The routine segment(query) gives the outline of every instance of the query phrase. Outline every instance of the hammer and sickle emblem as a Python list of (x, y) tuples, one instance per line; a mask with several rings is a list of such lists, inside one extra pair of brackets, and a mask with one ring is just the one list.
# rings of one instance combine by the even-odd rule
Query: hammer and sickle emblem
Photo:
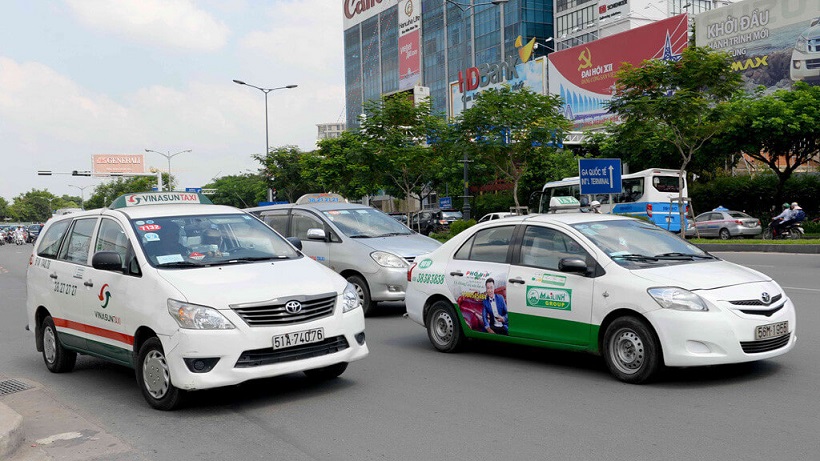
[(588, 48), (585, 47), (585, 49), (579, 53), (578, 59), (581, 63), (578, 68), (579, 71), (588, 68), (592, 67), (591, 57), (591, 53)]

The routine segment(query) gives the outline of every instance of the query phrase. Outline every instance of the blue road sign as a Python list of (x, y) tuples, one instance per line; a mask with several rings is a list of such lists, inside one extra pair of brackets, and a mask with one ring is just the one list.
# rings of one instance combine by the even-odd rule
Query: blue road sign
[(188, 192), (198, 193), (202, 193), (202, 188), (196, 187), (186, 187), (185, 191)]
[(618, 194), (622, 192), (621, 171), (621, 163), (620, 159), (579, 159), (580, 191), (581, 195), (592, 194)]
[(443, 197), (439, 198), (439, 207), (442, 209), (451, 209), (452, 207), (452, 198), (450, 197)]

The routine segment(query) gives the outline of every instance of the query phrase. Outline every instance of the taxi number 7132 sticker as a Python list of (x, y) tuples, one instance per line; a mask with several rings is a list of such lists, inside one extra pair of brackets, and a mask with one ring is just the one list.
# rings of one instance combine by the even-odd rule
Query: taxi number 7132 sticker
[(272, 344), (274, 350), (312, 343), (319, 342), (324, 339), (324, 332), (323, 328), (317, 328), (315, 329), (306, 330), (278, 335), (272, 337)]
[(758, 340), (766, 339), (781, 336), (789, 333), (788, 326), (788, 321), (781, 322), (757, 326), (755, 329), (755, 339)]

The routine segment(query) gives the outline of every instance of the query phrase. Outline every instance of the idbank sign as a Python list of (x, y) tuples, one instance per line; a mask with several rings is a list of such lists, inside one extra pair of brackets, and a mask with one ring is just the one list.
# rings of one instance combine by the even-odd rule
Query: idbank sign
[(344, 17), (343, 29), (345, 30), (360, 23), (365, 20), (378, 14), (397, 4), (397, 0), (342, 0)]

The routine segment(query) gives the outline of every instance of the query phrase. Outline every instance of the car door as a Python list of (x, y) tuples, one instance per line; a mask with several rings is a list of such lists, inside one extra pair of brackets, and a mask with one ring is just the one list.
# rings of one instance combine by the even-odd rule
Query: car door
[[(307, 210), (292, 210), (290, 226), (290, 236), (296, 237), (300, 239), (303, 247), (302, 252), (312, 259), (316, 260), (326, 266), (331, 267), (330, 254), (330, 245), (328, 234), (328, 230), (322, 220), (314, 214)], [(308, 238), (308, 231), (311, 229), (318, 229), (322, 231), (325, 239), (312, 239)]]
[[(69, 295), (59, 292), (59, 283), (57, 279), (57, 267), (65, 263), (58, 263), (57, 258), (61, 245), (72, 223), (71, 218), (53, 222), (37, 244), (37, 253), (28, 270), (27, 279), (28, 296), (34, 300), (38, 306), (44, 306), (50, 313), (53, 319), (65, 317), (65, 306), (64, 297)], [(65, 272), (61, 268), (60, 272)]]
[(590, 273), (572, 273), (559, 270), (560, 261), (564, 258), (581, 258), (591, 269), (596, 266), (594, 258), (576, 239), (561, 230), (539, 224), (524, 226), (522, 237), (517, 246), (509, 273), (507, 295), (509, 302), (509, 332), (511, 336), (574, 345), (588, 345), (591, 340), (591, 326), (592, 304), (595, 280)]
[(513, 224), (485, 228), (478, 231), (461, 245), (447, 264), (445, 275), (446, 284), (457, 304), (460, 312), (468, 328), (476, 332), (506, 334), (508, 326), (507, 309), (507, 277), (509, 270), (510, 247), (515, 228)]

